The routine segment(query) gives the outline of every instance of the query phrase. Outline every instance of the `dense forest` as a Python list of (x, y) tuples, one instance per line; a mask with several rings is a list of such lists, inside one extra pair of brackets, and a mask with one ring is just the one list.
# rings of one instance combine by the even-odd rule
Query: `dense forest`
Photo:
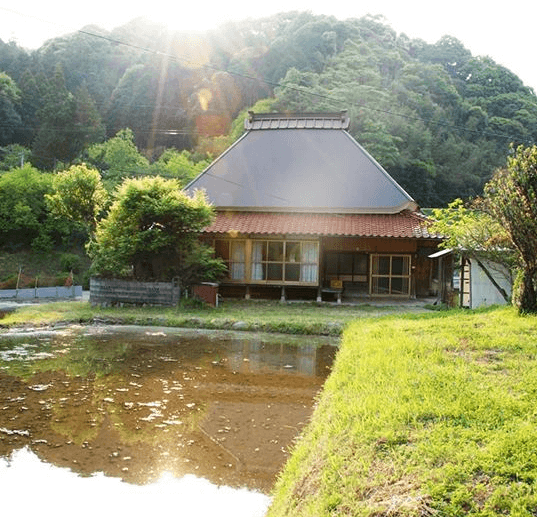
[[(230, 24), (204, 34), (175, 33), (140, 18), (109, 32), (93, 26), (49, 41), (36, 51), (27, 51), (13, 42), (0, 42), (0, 172), (29, 163), (43, 173), (61, 170), (71, 164), (85, 162), (97, 167), (112, 186), (120, 177), (138, 174), (168, 174), (186, 180), (240, 135), (245, 110), (267, 111), (350, 111), (351, 133), (423, 207), (444, 206), (455, 198), (476, 196), (497, 167), (504, 165), (511, 143), (531, 145), (537, 141), (537, 96), (514, 73), (487, 57), (473, 56), (463, 43), (447, 35), (433, 45), (395, 32), (378, 17), (343, 20), (301, 12), (294, 12)], [(134, 155), (129, 164), (111, 155), (118, 138)], [(169, 164), (179, 159), (188, 164), (187, 173)]]

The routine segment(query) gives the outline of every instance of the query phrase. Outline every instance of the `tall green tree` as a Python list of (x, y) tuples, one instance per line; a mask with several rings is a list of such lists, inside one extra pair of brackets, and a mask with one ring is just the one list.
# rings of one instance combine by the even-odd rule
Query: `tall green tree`
[(0, 172), (4, 170), (7, 171), (24, 166), (24, 164), (28, 162), (31, 155), (31, 151), (25, 147), (18, 144), (11, 144), (4, 147), (0, 147)]
[(84, 164), (71, 166), (68, 170), (57, 173), (53, 179), (53, 192), (45, 195), (47, 205), (54, 216), (68, 219), (82, 226), (90, 238), (93, 237), (99, 217), (106, 206), (108, 195), (102, 183), (99, 172), (95, 169), (88, 167)]
[(188, 112), (194, 87), (200, 80), (197, 74), (193, 71), (182, 67), (176, 62), (163, 57), (148, 63), (139, 63), (127, 69), (112, 93), (106, 119), (109, 136), (126, 127), (133, 129), (136, 139), (136, 145), (141, 148), (153, 149), (160, 146), (176, 147), (180, 149), (191, 147), (192, 142)]
[(35, 140), (32, 149), (36, 165), (48, 169), (52, 169), (58, 161), (69, 162), (77, 155), (78, 147), (73, 136), (75, 129), (76, 102), (72, 93), (67, 90), (62, 67), (58, 65), (53, 76), (43, 85), (44, 93), (41, 107), (37, 113), (39, 121), (39, 129)]
[(73, 137), (76, 141), (76, 152), (80, 153), (90, 145), (102, 142), (105, 137), (105, 127), (95, 103), (89, 92), (86, 84), (84, 83), (75, 91), (75, 101), (76, 105), (75, 112), (74, 129), (75, 131)]
[(461, 254), (477, 262), (507, 303), (511, 302), (508, 294), (495, 279), (501, 275), (508, 283), (513, 284), (513, 275), (517, 266), (517, 257), (510, 242), (508, 234), (500, 222), (484, 211), (477, 209), (471, 202), (466, 204), (460, 199), (456, 199), (445, 208), (432, 210), (433, 223), (429, 231), (445, 236), (441, 246), (447, 249), (451, 249), (456, 254)]
[(21, 98), (21, 92), (14, 80), (6, 72), (0, 72), (0, 146), (12, 143), (14, 135), (19, 131), (22, 123), (21, 117), (16, 107), (20, 104)]
[(499, 223), (505, 230), (513, 247), (518, 253), (522, 274), (520, 295), (518, 300), (520, 313), (537, 313), (537, 296), (535, 286), (535, 282), (537, 271), (537, 146), (527, 147), (519, 146), (507, 159), (506, 167), (499, 169), (485, 186), (483, 199), (480, 204), (481, 208)]
[(92, 145), (88, 149), (87, 154), (88, 162), (101, 171), (103, 180), (109, 189), (121, 183), (124, 178), (135, 176), (148, 174), (150, 171), (149, 161), (140, 153), (136, 145), (133, 131), (127, 128), (119, 131), (115, 136), (102, 143)]
[(180, 152), (173, 147), (164, 151), (157, 161), (151, 164), (151, 170), (154, 174), (169, 178), (173, 178), (179, 181), (182, 186), (184, 186), (198, 175), (210, 164), (210, 160), (201, 158), (197, 160), (194, 154), (186, 150)]
[(414, 42), (411, 46), (410, 52), (417, 56), (420, 61), (429, 62), (442, 65), (447, 72), (454, 78), (466, 79), (461, 71), (468, 61), (472, 58), (472, 54), (464, 45), (460, 40), (446, 34), (433, 44), (427, 44), (424, 42)]
[(33, 246), (38, 249), (52, 245), (53, 240), (51, 234), (53, 230), (45, 201), (45, 194), (50, 193), (52, 189), (52, 178), (50, 174), (43, 174), (28, 163), (22, 167), (13, 169), (0, 175), (0, 245), (8, 245), (15, 248)]
[[(80, 87), (85, 85), (91, 97), (95, 102), (101, 117), (105, 116), (107, 107), (111, 94), (125, 70), (139, 59), (139, 51), (127, 45), (119, 45), (110, 40), (107, 32), (95, 26), (83, 28), (83, 32), (76, 32), (47, 41), (33, 56), (36, 61), (34, 70), (38, 69), (49, 75), (53, 74), (56, 67), (59, 63), (64, 71), (66, 88), (74, 94)], [(96, 37), (91, 34), (95, 34), (102, 37)]]

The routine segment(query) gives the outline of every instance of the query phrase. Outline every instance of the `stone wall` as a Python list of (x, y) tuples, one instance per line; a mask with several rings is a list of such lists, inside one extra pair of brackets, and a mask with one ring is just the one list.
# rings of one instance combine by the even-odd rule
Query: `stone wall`
[(102, 306), (129, 304), (140, 305), (153, 305), (172, 306), (177, 304), (180, 298), (180, 289), (176, 282), (144, 282), (92, 277), (90, 280), (90, 303), (93, 305), (104, 305)]

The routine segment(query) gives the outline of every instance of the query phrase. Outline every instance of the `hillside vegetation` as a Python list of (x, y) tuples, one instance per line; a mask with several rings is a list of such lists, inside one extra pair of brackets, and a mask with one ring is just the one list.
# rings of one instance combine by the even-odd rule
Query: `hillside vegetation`
[(462, 516), (536, 515), (537, 510), (536, 482), (537, 478), (537, 433), (535, 399), (537, 389), (535, 341), (537, 322), (533, 317), (519, 317), (511, 307), (477, 312), (450, 311), (427, 316), (395, 317), (351, 323), (344, 332), (342, 345), (313, 417), (277, 484), (268, 517), (343, 516)]
[(294, 12), (225, 25), (214, 31), (198, 35), (170, 32), (161, 26), (139, 19), (108, 32), (91, 26), (78, 32), (49, 41), (36, 51), (26, 51), (13, 42), (0, 42), (0, 145), (4, 150), (0, 169), (6, 170), (29, 160), (41, 170), (53, 170), (76, 161), (89, 161), (106, 174), (111, 165), (86, 150), (128, 128), (133, 131), (134, 143), (145, 157), (132, 168), (116, 168), (114, 174), (142, 174), (169, 148), (195, 153), (195, 161), (218, 154), (239, 135), (245, 109), (319, 111), (348, 109), (352, 122), (351, 133), (422, 206), (443, 206), (455, 198), (477, 195), (496, 167), (503, 165), (511, 142), (533, 145), (537, 137), (537, 104), (535, 94), (513, 73), (487, 57), (475, 56), (459, 41), (447, 35), (433, 45), (396, 32), (377, 17), (343, 20), (301, 12)]

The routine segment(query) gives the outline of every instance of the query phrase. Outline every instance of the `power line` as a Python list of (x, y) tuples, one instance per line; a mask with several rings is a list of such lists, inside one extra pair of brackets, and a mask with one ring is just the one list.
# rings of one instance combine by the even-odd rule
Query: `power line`
[[(348, 108), (349, 104), (353, 107), (404, 119), (421, 122), (425, 124), (448, 128), (458, 132), (463, 132), (491, 138), (504, 140), (510, 142), (514, 140), (521, 141), (531, 146), (535, 141), (523, 140), (504, 134), (475, 130), (453, 124), (395, 112), (390, 110), (372, 107), (364, 104), (350, 103), (344, 99), (290, 85), (285, 85), (288, 90), (327, 101), (335, 106)], [(228, 70), (205, 64), (200, 64), (189, 59), (165, 52), (132, 43), (125, 42), (118, 39), (81, 29), (76, 29), (34, 16), (21, 13), (1, 6), (0, 9), (24, 17), (32, 18), (45, 23), (65, 28), (77, 33), (104, 40), (117, 45), (121, 45), (181, 63), (217, 72), (224, 72), (232, 76), (257, 82), (262, 83), (273, 88), (281, 87), (281, 84), (263, 78)], [(147, 129), (146, 133), (154, 130)], [(141, 105), (138, 107), (151, 107)], [(182, 106), (177, 109), (184, 109)], [(193, 132), (189, 134), (197, 134)]]
[[(429, 119), (397, 113), (390, 110), (385, 110), (378, 108), (374, 108), (370, 106), (354, 104), (353, 106), (375, 112), (406, 119), (425, 123), (474, 134), (512, 141), (514, 137), (502, 134), (480, 131), (452, 124), (439, 122)], [(83, 30), (77, 32), (109, 41), (117, 44), (122, 45), (180, 62), (199, 65), (185, 58), (141, 46), (123, 42), (119, 40)], [(292, 86), (286, 85), (289, 90), (328, 101), (334, 105), (345, 107), (350, 104), (342, 98), (335, 98), (329, 95)], [(283, 85), (265, 79), (227, 70), (205, 64), (200, 67), (210, 70), (228, 73), (230, 75), (258, 82), (261, 82), (273, 88), (281, 87)], [(528, 140), (525, 142), (529, 144), (533, 143)]]

